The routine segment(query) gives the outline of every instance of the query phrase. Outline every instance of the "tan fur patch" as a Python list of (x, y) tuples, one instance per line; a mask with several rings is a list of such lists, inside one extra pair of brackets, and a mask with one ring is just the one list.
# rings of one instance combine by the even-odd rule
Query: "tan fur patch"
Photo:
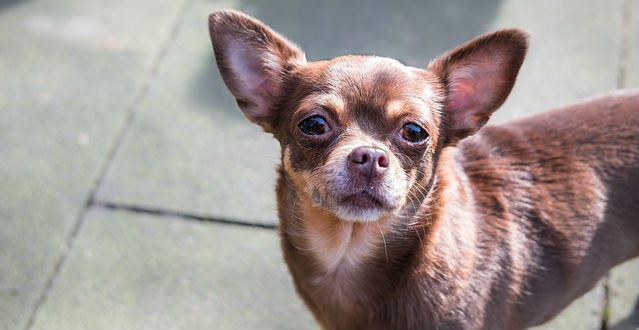
[(391, 118), (397, 118), (401, 116), (404, 112), (405, 103), (404, 101), (400, 99), (401, 100), (392, 100), (387, 104), (386, 109), (387, 115)]
[(311, 186), (313, 185), (311, 172), (307, 171), (297, 171), (292, 167), (291, 160), (291, 152), (289, 147), (286, 147), (283, 152), (283, 162), (284, 168), (287, 173), (292, 180), (297, 190), (305, 192), (305, 194), (301, 194), (300, 198), (311, 196), (312, 194)]
[(303, 205), (303, 213), (308, 247), (313, 253), (322, 267), (326, 272), (331, 273), (340, 268), (341, 272), (349, 272), (357, 270), (364, 261), (373, 255), (377, 248), (385, 244), (383, 232), (388, 230), (388, 216), (373, 223), (347, 222), (338, 218), (330, 212), (308, 205)]
[(313, 94), (301, 100), (297, 108), (296, 113), (307, 112), (311, 111), (315, 108), (322, 107), (330, 109), (334, 111), (338, 114), (345, 113), (345, 104), (343, 99), (339, 96), (333, 93), (328, 92), (323, 94), (317, 95)]

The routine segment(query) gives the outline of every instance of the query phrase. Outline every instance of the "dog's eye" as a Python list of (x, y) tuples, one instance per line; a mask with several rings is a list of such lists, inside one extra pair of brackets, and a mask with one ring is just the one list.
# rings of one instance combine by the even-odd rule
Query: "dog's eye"
[(328, 124), (325, 119), (320, 116), (314, 115), (303, 120), (298, 126), (298, 127), (304, 134), (309, 135), (321, 135), (326, 133), (330, 131), (330, 128)]
[(416, 124), (412, 123), (408, 123), (401, 128), (400, 133), (401, 137), (405, 140), (412, 143), (419, 143), (425, 140), (429, 136), (425, 129)]

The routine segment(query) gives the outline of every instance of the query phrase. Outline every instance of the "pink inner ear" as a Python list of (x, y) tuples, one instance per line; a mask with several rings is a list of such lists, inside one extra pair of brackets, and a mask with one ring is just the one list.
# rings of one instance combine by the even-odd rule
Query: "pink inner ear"
[(265, 117), (274, 98), (278, 92), (277, 80), (279, 72), (281, 68), (281, 59), (269, 49), (261, 46), (249, 47), (240, 40), (231, 39), (228, 44), (227, 55), (234, 80), (237, 81), (235, 93), (237, 98), (249, 101), (253, 104), (251, 107), (243, 109), (250, 117)]
[(457, 78), (452, 84), (451, 82), (450, 90), (446, 104), (446, 108), (451, 112), (454, 126), (458, 128), (467, 127), (471, 127), (475, 125), (477, 120), (477, 115), (480, 110), (477, 103), (477, 92), (474, 85), (471, 80)]
[(265, 97), (269, 97), (270, 98), (276, 96), (277, 92), (277, 88), (276, 83), (272, 81), (272, 79), (265, 77), (262, 81), (257, 84), (258, 88), (262, 91), (262, 95)]
[(263, 103), (267, 100), (275, 96), (276, 90), (275, 85), (269, 78), (265, 77), (253, 77), (252, 79), (244, 81), (244, 93), (250, 96), (256, 104), (259, 103)]
[(450, 87), (451, 90), (448, 97), (446, 107), (449, 109), (457, 111), (465, 109), (472, 105), (473, 101), (474, 89), (471, 82), (467, 80), (462, 80), (460, 79), (453, 83)]

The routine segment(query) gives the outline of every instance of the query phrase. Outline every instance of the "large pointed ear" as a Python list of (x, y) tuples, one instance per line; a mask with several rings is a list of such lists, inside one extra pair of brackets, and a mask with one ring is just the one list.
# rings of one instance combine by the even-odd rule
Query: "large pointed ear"
[(436, 75), (444, 89), (445, 96), (443, 113), (448, 129), (447, 143), (452, 144), (474, 133), (482, 127), (494, 111), (503, 104), (512, 89), (528, 48), (528, 33), (517, 29), (505, 29), (481, 36), (443, 55), (429, 64), (428, 69)]
[(253, 122), (260, 125), (268, 132), (272, 130), (273, 106), (282, 91), (282, 81), (285, 74), (294, 67), (306, 62), (304, 53), (293, 44), (259, 21), (242, 13), (230, 10), (222, 10), (211, 13), (209, 17), (209, 31), (218, 67), (224, 82), (236, 99), (237, 103), (247, 118)]

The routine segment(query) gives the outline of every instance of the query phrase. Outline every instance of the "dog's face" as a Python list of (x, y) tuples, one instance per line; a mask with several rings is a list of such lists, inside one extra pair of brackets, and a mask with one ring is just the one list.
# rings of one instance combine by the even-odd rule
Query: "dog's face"
[(309, 63), (291, 71), (292, 77), (285, 82), (292, 96), (281, 100), (282, 115), (272, 129), (282, 144), (284, 169), (305, 197), (316, 206), (331, 211), (344, 220), (370, 221), (401, 208), (406, 202), (409, 189), (419, 181), (423, 185), (429, 174), (427, 170), (432, 162), (432, 152), (438, 140), (441, 121), (438, 102), (434, 102), (435, 92), (424, 71), (404, 66), (398, 62), (387, 58), (355, 56), (346, 56), (323, 62)]
[(258, 21), (234, 11), (220, 11), (210, 15), (210, 31), (218, 66), (224, 80), (248, 119), (260, 125), (278, 139), (282, 147), (282, 161), (285, 173), (294, 184), (300, 198), (347, 221), (374, 221), (387, 214), (398, 212), (425, 195), (434, 174), (436, 157), (440, 148), (453, 144), (479, 129), (495, 109), (501, 105), (510, 91), (526, 51), (526, 34), (516, 30), (505, 30), (476, 39), (433, 62), (425, 69), (407, 67), (392, 59), (369, 56), (342, 56), (329, 61), (308, 62), (298, 48)]

